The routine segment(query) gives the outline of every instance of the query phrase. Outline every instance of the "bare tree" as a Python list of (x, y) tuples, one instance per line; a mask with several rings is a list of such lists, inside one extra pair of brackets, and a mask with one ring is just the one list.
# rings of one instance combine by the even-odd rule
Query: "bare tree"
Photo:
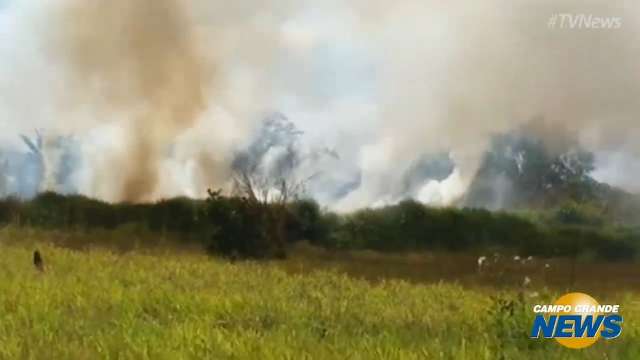
[(299, 146), (298, 142), (303, 133), (290, 121), (283, 114), (274, 114), (267, 118), (250, 144), (242, 151), (236, 154), (232, 164), (233, 195), (243, 200), (260, 219), (266, 232), (266, 237), (276, 250), (278, 256), (284, 256), (287, 241), (286, 236), (287, 221), (290, 217), (288, 206), (291, 202), (299, 199), (306, 191), (306, 185), (316, 174), (305, 176), (301, 164), (325, 153), (315, 151), (306, 156)]
[(289, 214), (287, 206), (290, 202), (298, 199), (305, 191), (305, 184), (309, 179), (296, 179), (293, 171), (284, 171), (279, 174), (265, 173), (258, 167), (234, 170), (233, 187), (234, 195), (241, 197), (251, 206), (255, 207), (264, 219), (268, 238), (275, 247), (277, 258), (286, 256), (285, 250), (287, 241), (286, 236), (286, 225)]

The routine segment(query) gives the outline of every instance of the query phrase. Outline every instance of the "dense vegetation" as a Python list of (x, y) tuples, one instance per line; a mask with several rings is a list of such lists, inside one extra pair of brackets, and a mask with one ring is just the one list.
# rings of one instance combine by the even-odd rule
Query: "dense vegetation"
[(640, 246), (640, 234), (637, 230), (609, 222), (587, 207), (572, 202), (547, 213), (522, 213), (514, 214), (475, 209), (431, 208), (412, 201), (377, 209), (367, 209), (348, 214), (337, 214), (323, 210), (312, 200), (300, 200), (291, 202), (281, 209), (268, 204), (253, 204), (245, 198), (228, 197), (212, 192), (208, 200), (192, 200), (184, 198), (165, 200), (152, 204), (111, 204), (79, 196), (65, 196), (45, 192), (29, 202), (7, 199), (0, 201), (0, 223), (51, 229), (100, 229), (111, 230), (123, 227), (132, 227), (158, 233), (160, 239), (168, 234), (184, 243), (203, 246), (211, 252), (255, 258), (284, 256), (286, 245), (303, 239), (319, 246), (335, 249), (370, 249), (390, 252), (424, 250), (470, 251), (502, 250), (523, 255), (552, 256), (584, 256), (609, 260), (633, 260)]
[[(231, 264), (196, 254), (147, 254), (136, 252), (118, 255), (105, 250), (78, 252), (44, 245), (51, 231), (12, 228), (0, 231), (0, 346), (0, 359), (330, 359), (339, 358), (374, 359), (637, 359), (640, 354), (640, 331), (633, 321), (625, 322), (623, 337), (610, 341), (601, 340), (590, 349), (578, 351), (563, 348), (553, 340), (532, 341), (526, 336), (532, 322), (531, 303), (553, 301), (558, 295), (543, 292), (535, 299), (528, 292), (521, 298), (515, 290), (490, 294), (450, 284), (414, 285), (400, 281), (387, 281), (375, 284), (330, 272), (290, 276), (278, 269), (278, 264), (248, 262)], [(611, 300), (622, 305), (626, 319), (640, 317), (640, 309), (631, 294), (616, 294)], [(33, 247), (38, 247), (44, 255), (46, 271), (40, 274), (30, 263)], [(16, 238), (22, 239), (17, 244), (7, 245)]]

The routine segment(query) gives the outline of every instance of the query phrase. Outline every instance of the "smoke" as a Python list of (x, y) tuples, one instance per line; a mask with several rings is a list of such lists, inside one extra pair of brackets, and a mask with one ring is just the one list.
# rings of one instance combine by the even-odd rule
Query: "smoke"
[[(75, 0), (66, 2), (59, 10), (59, 17), (53, 21), (54, 31), (54, 53), (65, 66), (71, 80), (64, 95), (66, 101), (72, 106), (78, 102), (95, 104), (99, 112), (120, 113), (125, 117), (122, 125), (126, 130), (124, 141), (125, 151), (113, 154), (112, 167), (122, 174), (121, 199), (135, 201), (149, 200), (157, 186), (161, 175), (160, 164), (166, 149), (182, 132), (192, 126), (205, 108), (205, 88), (206, 74), (188, 19), (179, 3), (171, 0), (135, 1), (118, 0), (114, 1), (88, 1)], [(107, 176), (108, 181), (112, 181), (112, 176)]]
[[(145, 201), (173, 195), (203, 196), (207, 187), (227, 187), (238, 152), (254, 141), (266, 113), (281, 112), (304, 133), (298, 138), (302, 153), (313, 153), (308, 149), (330, 149), (340, 156), (324, 156), (312, 162), (301, 162), (299, 173), (318, 173), (308, 185), (309, 194), (338, 210), (391, 203), (410, 197), (431, 203), (448, 204), (461, 198), (475, 178), (495, 135), (523, 130), (540, 138), (551, 152), (561, 154), (578, 147), (597, 153), (598, 179), (613, 179), (622, 186), (633, 181), (608, 174), (620, 168), (609, 164), (608, 159), (638, 158), (640, 74), (635, 67), (640, 59), (638, 4), (631, 2), (573, 1), (500, 2), (380, 1), (296, 1), (232, 2), (193, 0), (115, 0), (38, 2), (13, 0), (0, 10), (0, 65), (13, 71), (0, 75), (0, 91), (9, 95), (0, 101), (0, 129), (3, 134), (20, 134), (39, 127), (63, 135), (74, 134), (82, 160), (65, 181), (73, 181), (80, 192), (109, 200)], [(549, 21), (555, 13), (620, 18), (621, 25), (618, 29), (549, 28)], [(15, 148), (15, 141), (4, 135), (0, 141)], [(274, 157), (261, 155), (260, 160), (271, 161)]]
[[(455, 190), (445, 185), (443, 192), (456, 192), (459, 197), (474, 177), (493, 135), (520, 129), (534, 117), (540, 115), (531, 126), (549, 146), (567, 146), (576, 141), (593, 151), (614, 147), (630, 151), (638, 151), (631, 141), (638, 136), (637, 117), (638, 73), (632, 69), (640, 54), (634, 38), (638, 35), (638, 19), (635, 11), (629, 11), (629, 4), (618, 6), (596, 2), (561, 1), (511, 4), (507, 6), (492, 2), (438, 5), (434, 2), (400, 4), (385, 18), (388, 24), (382, 31), (388, 39), (380, 44), (387, 56), (381, 69), (385, 92), (381, 99), (384, 137), (376, 146), (382, 160), (369, 175), (369, 186), (365, 185), (357, 192), (365, 199), (358, 204), (380, 197), (373, 190), (392, 183), (398, 169), (425, 151), (450, 150), (457, 166), (456, 176), (462, 178)], [(548, 18), (557, 13), (589, 14), (622, 18), (622, 28), (615, 30), (590, 30), (548, 29)]]

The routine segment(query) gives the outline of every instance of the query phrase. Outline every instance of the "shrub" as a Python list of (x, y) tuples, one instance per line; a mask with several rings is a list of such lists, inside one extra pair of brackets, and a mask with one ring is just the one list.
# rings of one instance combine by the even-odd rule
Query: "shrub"
[(635, 260), (640, 240), (640, 230), (606, 223), (594, 208), (570, 202), (558, 210), (543, 214), (490, 212), (482, 209), (431, 208), (415, 201), (403, 201), (397, 205), (374, 209), (364, 209), (348, 214), (338, 214), (322, 210), (316, 202), (309, 199), (293, 201), (287, 204), (259, 202), (240, 197), (225, 197), (219, 192), (211, 192), (206, 201), (183, 198), (168, 199), (149, 204), (112, 204), (80, 196), (64, 196), (53, 193), (43, 193), (29, 202), (11, 198), (0, 200), (0, 222), (54, 229), (102, 229), (111, 231), (119, 228), (136, 226), (146, 231), (163, 234), (158, 241), (168, 238), (201, 244), (211, 252), (229, 256), (235, 255), (250, 258), (272, 258), (285, 256), (286, 243), (305, 240), (315, 245), (336, 249), (366, 249), (390, 252), (396, 251), (437, 250), (483, 252), (489, 249), (543, 257), (566, 256), (607, 260)]
[(207, 220), (212, 228), (212, 235), (207, 247), (209, 251), (228, 256), (240, 256), (248, 258), (264, 258), (273, 257), (278, 250), (274, 240), (268, 236), (269, 216), (266, 208), (245, 198), (231, 197), (223, 197), (220, 192), (210, 192), (207, 202)]
[(305, 240), (317, 245), (322, 244), (324, 239), (328, 238), (330, 231), (330, 225), (325, 219), (318, 203), (311, 199), (297, 200), (288, 205), (287, 231), (289, 235), (288, 238), (290, 242)]

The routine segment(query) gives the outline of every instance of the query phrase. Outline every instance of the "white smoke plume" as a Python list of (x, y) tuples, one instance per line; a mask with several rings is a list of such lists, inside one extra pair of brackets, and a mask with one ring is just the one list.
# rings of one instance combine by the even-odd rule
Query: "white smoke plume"
[[(602, 155), (598, 159), (638, 158), (640, 74), (636, 68), (639, 61), (640, 5), (633, 2), (572, 1), (474, 2), (329, 0), (325, 2), (273, 0), (256, 3), (243, 0), (233, 2), (194, 0), (62, 0), (50, 2), (8, 0), (0, 8), (0, 147), (14, 150), (21, 147), (17, 134), (44, 128), (47, 134), (72, 135), (80, 142), (81, 164), (70, 177), (82, 193), (112, 201), (145, 201), (174, 195), (204, 196), (208, 187), (227, 187), (234, 155), (251, 141), (265, 115), (277, 111), (286, 115), (303, 133), (307, 148), (331, 148), (339, 157), (324, 157), (315, 163), (319, 174), (309, 186), (310, 195), (338, 210), (391, 203), (408, 196), (430, 203), (447, 204), (462, 196), (472, 180), (493, 135), (527, 127), (559, 151), (577, 145)], [(550, 19), (565, 14), (620, 19), (619, 29), (550, 28)], [(424, 159), (448, 153), (456, 168), (445, 178), (424, 174), (421, 181), (411, 174)], [(608, 174), (616, 168), (600, 162), (595, 174), (625, 186), (630, 180)]]

